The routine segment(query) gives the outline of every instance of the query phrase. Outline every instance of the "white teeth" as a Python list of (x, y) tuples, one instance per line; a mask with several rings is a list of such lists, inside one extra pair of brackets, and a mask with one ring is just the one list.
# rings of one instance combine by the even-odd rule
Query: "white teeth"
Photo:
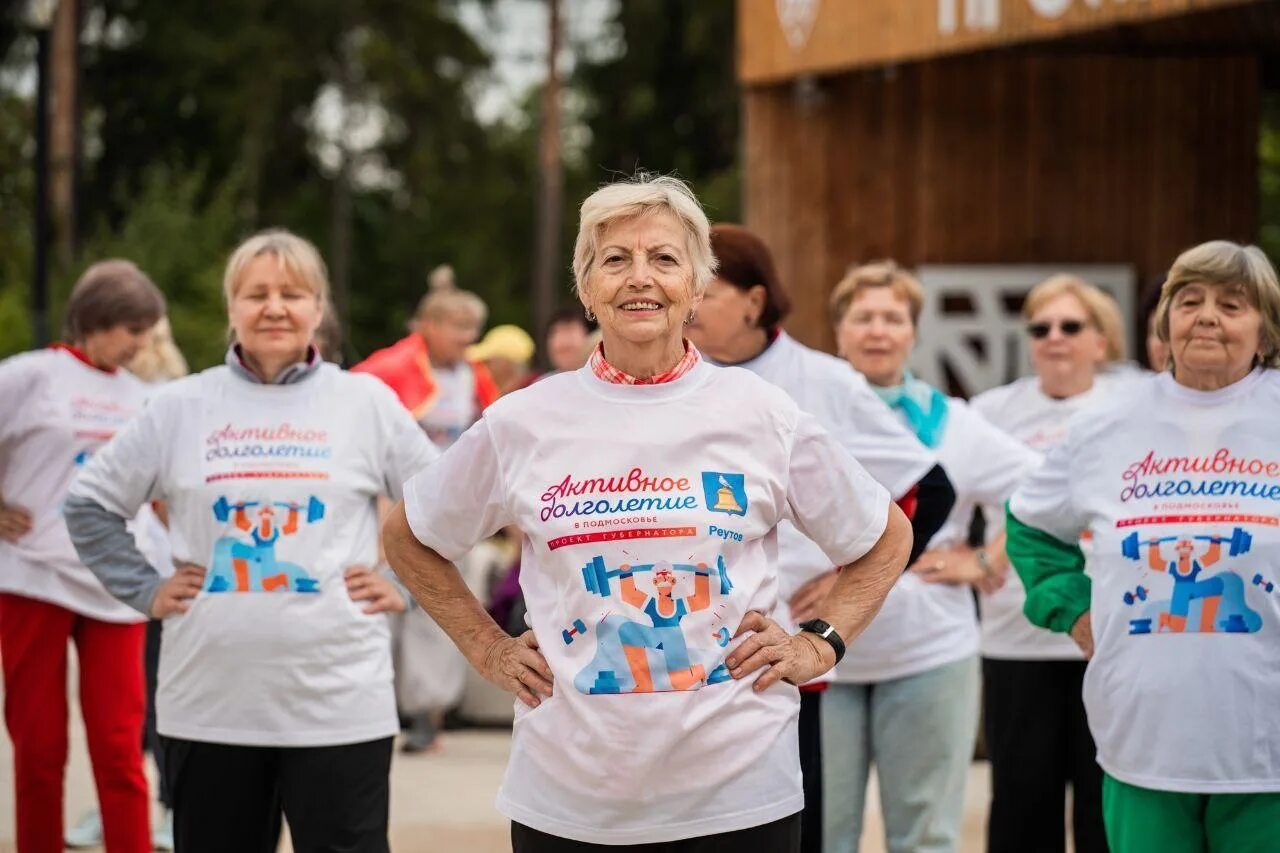
[(656, 310), (662, 307), (656, 303), (650, 302), (631, 302), (623, 305), (622, 310)]

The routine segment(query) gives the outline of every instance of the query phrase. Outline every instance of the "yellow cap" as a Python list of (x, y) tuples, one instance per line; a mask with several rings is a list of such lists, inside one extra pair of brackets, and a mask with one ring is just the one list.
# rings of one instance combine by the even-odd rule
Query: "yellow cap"
[(520, 327), (509, 324), (494, 327), (488, 331), (480, 342), (467, 348), (466, 355), (469, 360), (484, 361), (493, 358), (503, 358), (522, 363), (530, 361), (535, 351), (535, 344), (531, 337)]

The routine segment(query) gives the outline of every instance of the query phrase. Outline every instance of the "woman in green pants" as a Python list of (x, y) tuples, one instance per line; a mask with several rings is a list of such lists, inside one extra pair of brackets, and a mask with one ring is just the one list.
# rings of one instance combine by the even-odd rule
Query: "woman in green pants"
[[(1223, 851), (1246, 853), (1280, 850), (1280, 524), (1280, 455), (1275, 442), (1280, 396), (1280, 295), (1275, 270), (1259, 249), (1216, 240), (1191, 249), (1177, 258), (1163, 287), (1156, 320), (1160, 337), (1170, 344), (1173, 372), (1136, 378), (1121, 392), (1072, 421), (1065, 439), (1009, 501), (1007, 551), (1027, 590), (1025, 613), (1039, 626), (1071, 634), (1090, 660), (1082, 690), (1104, 772), (1103, 809), (1109, 844), (1116, 853)], [(1091, 533), (1091, 578), (1084, 575), (1080, 531)]]

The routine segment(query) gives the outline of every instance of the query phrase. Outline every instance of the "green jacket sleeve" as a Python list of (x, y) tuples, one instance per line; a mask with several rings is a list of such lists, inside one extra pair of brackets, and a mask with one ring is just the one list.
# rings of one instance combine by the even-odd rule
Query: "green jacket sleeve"
[(1079, 617), (1090, 609), (1091, 581), (1084, 572), (1085, 557), (1078, 545), (1065, 543), (1045, 532), (1022, 523), (1012, 514), (1006, 503), (1006, 552), (1026, 590), (1024, 613), (1033, 624), (1057, 632), (1067, 633)]

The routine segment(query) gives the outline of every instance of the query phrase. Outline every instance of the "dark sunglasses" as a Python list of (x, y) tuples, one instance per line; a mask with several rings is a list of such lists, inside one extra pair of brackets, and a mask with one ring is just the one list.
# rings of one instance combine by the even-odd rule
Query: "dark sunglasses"
[[(1038, 322), (1027, 325), (1027, 332), (1033, 338), (1039, 340), (1047, 338), (1051, 332), (1055, 324), (1050, 322)], [(1083, 331), (1087, 324), (1079, 320), (1066, 320), (1056, 324), (1064, 336), (1073, 337)]]

